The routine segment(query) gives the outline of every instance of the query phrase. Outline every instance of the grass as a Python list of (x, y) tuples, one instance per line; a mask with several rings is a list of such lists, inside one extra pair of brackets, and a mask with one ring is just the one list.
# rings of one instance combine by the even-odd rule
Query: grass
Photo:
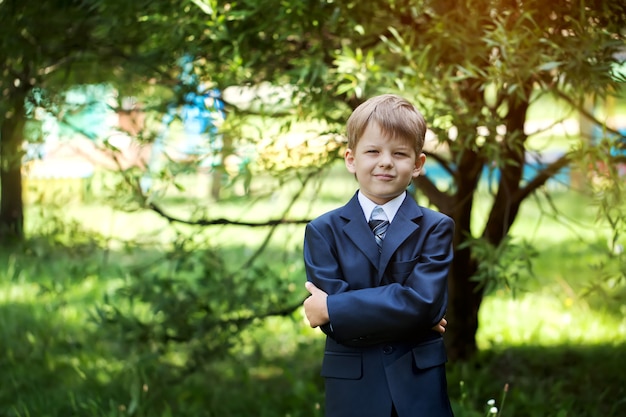
[[(166, 258), (162, 245), (195, 232), (196, 241), (220, 242), (229, 262), (239, 262), (267, 237), (271, 229), (219, 226), (200, 233), (189, 227), (170, 225), (154, 213), (138, 211), (127, 213), (95, 200), (85, 203), (33, 205), (27, 213), (29, 232), (37, 236), (22, 250), (5, 251), (0, 259), (0, 416), (256, 416), (322, 416), (323, 382), (319, 374), (324, 337), (306, 325), (301, 309), (286, 317), (275, 317), (258, 322), (238, 335), (238, 342), (223, 358), (215, 359), (178, 383), (171, 383), (172, 363), (184, 362), (184, 355), (162, 358), (126, 348), (120, 335), (114, 335), (94, 319), (95, 308), (120, 295), (115, 291), (129, 281), (129, 267)], [(607, 231), (594, 221), (594, 210), (582, 196), (567, 192), (555, 193), (550, 203), (568, 214), (568, 219), (556, 219), (547, 199), (528, 200), (512, 232), (516, 239), (529, 241), (538, 252), (533, 271), (521, 275), (515, 291), (502, 287), (487, 295), (480, 310), (479, 354), (472, 362), (448, 364), (450, 394), (457, 417), (486, 416), (487, 401), (493, 398), (500, 407), (503, 386), (510, 386), (501, 416), (619, 417), (626, 414), (626, 381), (622, 369), (626, 359), (626, 314), (622, 297), (612, 301), (597, 291), (585, 296), (583, 291), (598, 273), (596, 266), (605, 259)], [(301, 257), (302, 225), (280, 227), (269, 243), (273, 253), (281, 255), (271, 259), (281, 280), (291, 281), (295, 295), (304, 297)], [(251, 199), (230, 195), (218, 205), (211, 202), (202, 187), (196, 191), (195, 202), (202, 202), (210, 216), (257, 220), (271, 217), (270, 208), (285, 207), (295, 186), (288, 185), (268, 203), (254, 204)], [(310, 218), (350, 198), (355, 188), (354, 180), (341, 169), (331, 172), (329, 177), (339, 188), (331, 195), (310, 185), (301, 201), (293, 207), (290, 217)], [(175, 213), (183, 213), (182, 197), (174, 195), (163, 204)], [(488, 197), (477, 201), (478, 213), (488, 204)], [(312, 197), (318, 197), (314, 206), (309, 203)]]
[(618, 364), (625, 359), (623, 345), (593, 345), (579, 346), (573, 343), (551, 347), (541, 346), (520, 346), (497, 350), (482, 351), (476, 360), (468, 364), (454, 364), (449, 367), (450, 395), (455, 401), (458, 416), (487, 415), (476, 410), (486, 409), (488, 399), (496, 400), (499, 407), (505, 384), (509, 386), (506, 401), (500, 415), (511, 416), (621, 416), (626, 408), (624, 384), (624, 378)]

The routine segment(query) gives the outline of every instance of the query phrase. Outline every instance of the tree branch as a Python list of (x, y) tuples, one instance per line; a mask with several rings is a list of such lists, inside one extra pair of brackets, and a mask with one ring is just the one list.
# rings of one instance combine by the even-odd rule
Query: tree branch
[(524, 200), (529, 195), (545, 184), (549, 179), (553, 177), (562, 169), (570, 164), (571, 160), (568, 154), (565, 154), (553, 162), (543, 169), (530, 181), (525, 186), (520, 188), (513, 198), (518, 203)]
[(430, 179), (423, 175), (421, 175), (413, 181), (417, 188), (426, 196), (428, 200), (442, 212), (449, 215), (452, 213), (453, 201), (452, 197), (444, 192), (440, 191)]
[(227, 225), (231, 225), (251, 227), (263, 227), (292, 224), (305, 224), (311, 221), (311, 219), (275, 219), (259, 222), (251, 222), (231, 220), (223, 218), (211, 219), (188, 220), (180, 218), (167, 214), (166, 211), (154, 203), (148, 203), (148, 208), (152, 210), (171, 223), (176, 223), (189, 225), (202, 226)]
[(599, 126), (601, 126), (608, 132), (619, 136), (624, 138), (625, 136), (619, 131), (608, 126), (583, 107), (578, 104), (570, 97), (568, 95), (557, 89), (554, 90), (554, 92), (571, 106), (585, 117), (591, 121)]

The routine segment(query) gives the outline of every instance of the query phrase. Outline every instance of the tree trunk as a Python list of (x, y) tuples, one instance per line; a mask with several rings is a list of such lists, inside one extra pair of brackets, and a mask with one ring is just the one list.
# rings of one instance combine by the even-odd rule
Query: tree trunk
[(476, 334), (478, 327), (478, 312), (482, 299), (482, 289), (477, 287), (478, 283), (471, 280), (477, 268), (469, 247), (459, 247), (471, 234), (471, 221), (473, 205), (473, 197), (479, 183), (484, 163), (484, 158), (469, 149), (463, 149), (460, 155), (456, 181), (458, 189), (454, 197), (455, 201), (451, 212), (446, 213), (455, 219), (455, 232), (454, 241), (455, 255), (450, 269), (449, 282), (449, 297), (447, 317), (449, 323), (445, 338), (449, 355), (452, 360), (466, 360), (472, 357), (477, 351)]
[(23, 154), (22, 148), (25, 117), (24, 102), (25, 96), (21, 94), (12, 97), (14, 112), (9, 112), (2, 123), (0, 137), (0, 245), (11, 245), (24, 239), (24, 218), (21, 169), (21, 162)]
[(458, 361), (468, 360), (477, 352), (476, 335), (478, 328), (478, 313), (482, 298), (482, 290), (476, 288), (478, 283), (470, 280), (476, 270), (476, 263), (472, 260), (469, 248), (455, 251), (455, 256), (451, 267), (449, 279), (449, 297), (448, 310), (446, 316), (448, 323), (445, 338), (448, 354), (451, 360)]
[[(471, 234), (472, 201), (480, 180), (480, 174), (486, 161), (467, 149), (463, 153), (459, 163), (457, 183), (459, 188), (454, 211), (450, 213), (456, 221), (455, 238), (455, 255), (451, 268), (449, 279), (449, 299), (447, 317), (449, 323), (446, 338), (448, 353), (452, 360), (468, 360), (477, 352), (476, 334), (479, 324), (478, 315), (484, 294), (483, 288), (472, 278), (478, 267), (469, 247), (459, 247)], [(511, 143), (504, 142), (503, 159), (515, 162), (511, 164), (504, 164), (501, 168), (502, 173), (498, 189), (483, 235), (492, 245), (497, 246), (507, 234), (518, 213), (521, 200), (513, 197), (519, 192), (524, 164), (524, 142), (526, 138), (523, 132), (525, 118), (528, 102), (517, 102), (509, 114), (507, 126), (510, 137), (516, 139)]]
[(483, 235), (494, 246), (498, 246), (507, 235), (518, 214), (522, 200), (519, 193), (522, 182), (525, 159), (525, 144), (527, 137), (524, 132), (524, 128), (529, 102), (525, 100), (512, 102), (510, 111), (507, 117), (507, 130), (509, 137), (516, 139), (509, 141), (505, 141), (503, 149), (503, 161), (509, 161), (500, 168), (502, 173), (492, 208)]

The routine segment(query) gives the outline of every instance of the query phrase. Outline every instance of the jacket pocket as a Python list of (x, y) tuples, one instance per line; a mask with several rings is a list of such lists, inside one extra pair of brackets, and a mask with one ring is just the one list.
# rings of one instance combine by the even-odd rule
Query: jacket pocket
[(447, 356), (443, 338), (438, 339), (421, 344), (412, 349), (415, 364), (418, 369), (425, 369), (442, 365), (447, 362)]
[(326, 351), (322, 363), (321, 376), (325, 377), (347, 379), (360, 379), (362, 376), (362, 357), (361, 353), (342, 353)]
[(416, 264), (420, 257), (411, 260), (405, 261), (393, 261), (389, 263), (386, 271), (388, 275), (392, 278), (394, 282), (403, 282), (411, 273), (414, 269)]

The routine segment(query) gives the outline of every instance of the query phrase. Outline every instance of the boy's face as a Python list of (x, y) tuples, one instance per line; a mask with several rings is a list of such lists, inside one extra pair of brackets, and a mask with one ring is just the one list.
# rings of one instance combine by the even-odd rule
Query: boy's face
[(425, 161), (425, 154), (417, 155), (411, 143), (402, 139), (394, 139), (384, 136), (377, 123), (370, 123), (367, 127), (357, 144), (355, 149), (347, 149), (345, 153), (345, 163), (348, 171), (354, 174), (359, 184), (360, 192), (377, 204), (381, 205), (393, 199), (405, 191), (412, 179), (418, 177)]

